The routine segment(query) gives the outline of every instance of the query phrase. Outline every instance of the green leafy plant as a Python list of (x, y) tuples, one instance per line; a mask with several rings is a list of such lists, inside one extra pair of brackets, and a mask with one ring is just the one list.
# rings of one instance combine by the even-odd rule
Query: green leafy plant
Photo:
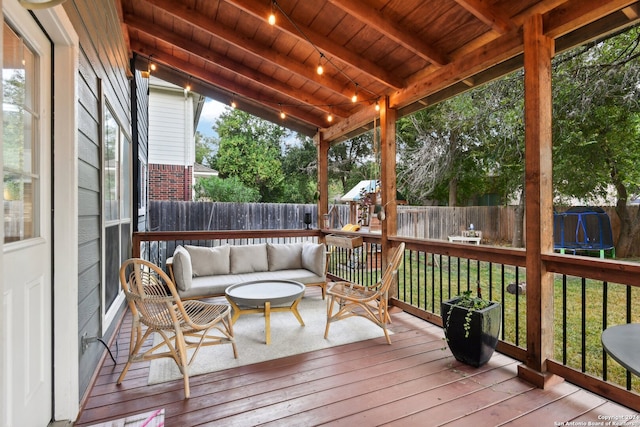
[(470, 329), (472, 315), (473, 311), (481, 310), (491, 305), (491, 302), (484, 299), (480, 296), (473, 296), (471, 290), (467, 290), (457, 297), (457, 299), (448, 312), (447, 322), (446, 327), (449, 328), (451, 319), (452, 318), (451, 313), (456, 306), (467, 310), (463, 326), (465, 333), (465, 338), (468, 338)]

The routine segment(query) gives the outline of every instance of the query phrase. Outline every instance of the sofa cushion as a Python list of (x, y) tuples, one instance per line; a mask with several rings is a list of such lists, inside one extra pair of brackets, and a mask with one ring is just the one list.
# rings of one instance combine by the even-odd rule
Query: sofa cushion
[(184, 245), (185, 247), (191, 257), (192, 273), (194, 277), (225, 274), (229, 274), (230, 270), (230, 263), (229, 259), (230, 251), (230, 246), (226, 245), (217, 247), (209, 247)]
[(249, 273), (236, 276), (238, 278), (238, 282), (243, 282), (267, 280), (291, 280), (305, 284), (325, 282), (325, 278), (314, 274), (312, 271), (300, 268), (302, 269), (297, 269), (273, 271)]
[(199, 298), (213, 296), (224, 295), (226, 288), (231, 285), (242, 281), (242, 276), (230, 275), (219, 275), (195, 277), (192, 280), (191, 288), (185, 291), (179, 291), (180, 298)]
[(277, 244), (267, 243), (268, 269), (270, 271), (275, 271), (293, 269), (300, 269), (302, 266), (302, 249), (303, 245), (301, 243), (285, 244)]
[(302, 268), (306, 269), (321, 277), (325, 276), (326, 251), (324, 244), (317, 244), (309, 242), (305, 242), (302, 249)]
[(173, 255), (173, 261), (172, 268), (175, 282), (177, 288), (182, 291), (186, 291), (191, 288), (192, 278), (192, 267), (190, 254), (183, 246), (179, 245), (176, 248)]
[(268, 271), (268, 264), (266, 244), (258, 244), (254, 245), (250, 245), (230, 246), (230, 274), (238, 274), (265, 271)]

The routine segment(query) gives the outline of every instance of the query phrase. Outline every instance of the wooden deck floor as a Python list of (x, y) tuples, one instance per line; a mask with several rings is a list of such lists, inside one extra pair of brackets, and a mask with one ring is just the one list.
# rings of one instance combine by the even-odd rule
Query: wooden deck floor
[[(121, 387), (114, 384), (126, 360), (130, 322), (129, 316), (124, 320), (118, 340), (117, 367), (108, 356), (75, 426), (87, 426), (136, 414), (165, 408), (165, 426), (186, 426), (209, 425), (240, 426), (269, 425), (277, 426), (346, 425), (370, 426), (379, 425), (414, 426), (462, 425), (475, 427), (504, 425), (525, 426), (558, 426), (573, 420), (578, 425), (603, 422), (602, 416), (638, 415), (631, 410), (565, 382), (547, 390), (537, 389), (516, 376), (518, 362), (498, 353), (482, 368), (473, 368), (460, 364), (444, 346), (442, 329), (398, 310), (392, 315), (393, 345), (387, 345), (383, 337), (199, 376), (191, 377), (191, 399), (184, 400), (182, 380), (147, 386), (148, 362), (133, 364)], [(308, 291), (310, 297), (316, 297), (315, 288)]]

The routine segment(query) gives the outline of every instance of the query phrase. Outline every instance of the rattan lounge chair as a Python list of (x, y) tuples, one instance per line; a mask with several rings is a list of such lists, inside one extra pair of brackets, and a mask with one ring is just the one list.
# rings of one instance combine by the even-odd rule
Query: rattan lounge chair
[[(171, 279), (156, 265), (141, 259), (134, 258), (124, 262), (120, 269), (120, 278), (133, 318), (128, 361), (118, 379), (117, 384), (122, 382), (132, 362), (166, 357), (173, 358), (183, 375), (185, 398), (189, 398), (189, 367), (202, 346), (231, 343), (236, 359), (237, 351), (231, 321), (231, 307), (225, 304), (215, 304), (194, 300), (181, 300)], [(141, 353), (141, 348), (153, 332), (157, 332), (162, 338), (162, 342)], [(192, 355), (188, 354), (188, 350), (193, 350)]]
[[(375, 286), (369, 287), (359, 285), (349, 282), (336, 282), (330, 285), (326, 292), (329, 297), (327, 304), (327, 320), (324, 337), (327, 339), (331, 323), (354, 316), (364, 317), (382, 328), (388, 344), (392, 344), (387, 329), (387, 325), (391, 320), (388, 310), (388, 292), (392, 284), (397, 282), (397, 271), (404, 256), (405, 243), (401, 244), (391, 252), (388, 264), (380, 280)], [(334, 313), (335, 305), (339, 309)]]

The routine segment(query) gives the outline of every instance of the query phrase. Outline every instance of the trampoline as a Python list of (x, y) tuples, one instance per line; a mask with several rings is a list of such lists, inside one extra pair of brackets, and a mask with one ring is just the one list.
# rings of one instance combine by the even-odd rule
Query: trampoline
[(596, 207), (579, 206), (570, 208), (564, 212), (554, 212), (554, 249), (562, 253), (568, 253), (590, 255), (597, 252), (601, 258), (605, 258), (606, 252), (610, 253), (611, 258), (615, 258), (615, 248), (613, 244), (613, 239), (610, 219), (608, 215), (602, 208)]

